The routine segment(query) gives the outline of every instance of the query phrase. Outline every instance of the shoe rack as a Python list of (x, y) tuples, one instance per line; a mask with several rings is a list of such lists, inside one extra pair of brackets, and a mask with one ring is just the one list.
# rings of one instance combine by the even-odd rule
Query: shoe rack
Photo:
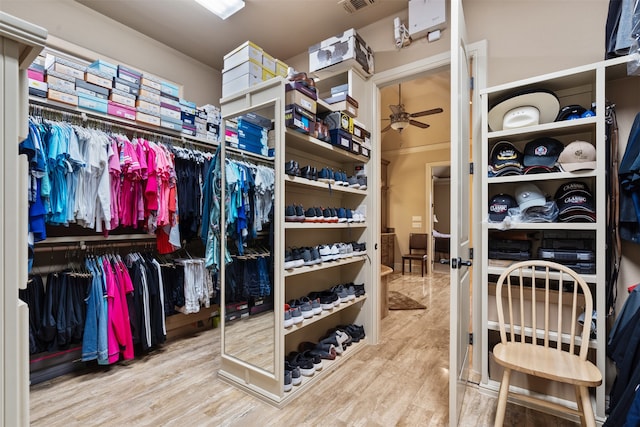
[[(275, 177), (272, 260), (273, 264), (274, 310), (259, 327), (252, 327), (246, 337), (247, 341), (263, 346), (262, 352), (273, 351), (273, 360), (261, 366), (251, 363), (248, 356), (229, 352), (226, 343), (239, 328), (231, 323), (222, 323), (221, 378), (277, 406), (282, 406), (311, 388), (318, 380), (340, 366), (351, 356), (366, 346), (377, 342), (379, 311), (378, 305), (379, 257), (376, 252), (378, 196), (375, 192), (379, 160), (374, 150), (367, 156), (354, 153), (285, 126), (285, 96), (287, 80), (278, 77), (221, 100), (223, 121), (251, 112), (270, 118), (273, 122), (275, 157), (267, 159), (273, 162)], [(333, 360), (322, 359), (322, 369), (285, 389), (285, 357), (310, 342), (319, 343), (334, 327), (352, 324), (363, 326), (366, 337), (350, 345)], [(364, 285), (364, 293), (357, 296), (291, 326), (288, 318), (286, 329), (284, 308), (286, 302), (348, 283)], [(351, 242), (364, 243), (365, 251), (357, 251), (336, 259), (285, 269), (285, 254), (296, 248), (310, 248)], [(300, 205), (306, 210), (313, 207), (335, 209), (344, 208), (358, 213), (358, 221), (285, 221), (287, 206)], [(367, 177), (367, 188), (336, 184), (331, 181), (316, 179), (310, 174), (286, 174), (294, 162), (299, 171), (307, 166), (319, 172), (325, 168), (355, 176), (359, 172)], [(348, 83), (353, 96), (363, 105), (372, 105), (367, 100), (372, 92), (368, 82), (349, 70), (327, 80), (325, 84)], [(357, 119), (370, 128), (374, 111), (361, 107)], [(318, 100), (318, 114), (331, 111), (331, 106)], [(265, 345), (257, 343), (256, 330), (266, 331)], [(222, 156), (226, 155), (227, 147), (222, 147)], [(220, 275), (224, 281), (225, 272), (223, 267)], [(324, 89), (318, 85), (319, 94)]]

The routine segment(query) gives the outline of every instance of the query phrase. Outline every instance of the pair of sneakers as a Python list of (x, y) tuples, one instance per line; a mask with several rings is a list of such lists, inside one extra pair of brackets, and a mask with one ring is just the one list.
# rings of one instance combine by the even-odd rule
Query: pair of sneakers
[(305, 222), (305, 214), (304, 209), (302, 205), (293, 204), (285, 206), (285, 222)]

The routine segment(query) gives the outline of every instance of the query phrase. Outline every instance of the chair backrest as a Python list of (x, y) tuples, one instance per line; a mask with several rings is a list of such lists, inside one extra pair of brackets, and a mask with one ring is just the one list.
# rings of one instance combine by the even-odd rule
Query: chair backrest
[[(584, 361), (587, 355), (593, 304), (590, 288), (582, 277), (573, 270), (563, 265), (548, 261), (530, 260), (513, 264), (501, 274), (496, 285), (496, 301), (500, 333), (502, 344), (510, 341), (529, 342), (547, 347), (554, 347), (559, 351), (568, 351), (574, 354), (579, 345), (579, 357)], [(585, 311), (584, 326), (579, 334), (578, 316)], [(531, 286), (534, 277), (536, 286)], [(577, 343), (577, 336), (582, 340)], [(531, 340), (532, 335), (538, 339)]]
[(428, 247), (428, 233), (410, 233), (409, 242), (409, 253), (413, 253), (414, 250), (423, 251), (426, 255)]

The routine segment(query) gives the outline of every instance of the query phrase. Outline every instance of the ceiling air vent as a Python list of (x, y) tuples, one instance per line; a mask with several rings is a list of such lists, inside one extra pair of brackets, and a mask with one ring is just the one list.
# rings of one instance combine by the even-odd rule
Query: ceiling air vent
[(346, 11), (351, 14), (363, 9), (368, 6), (374, 5), (375, 0), (339, 0), (338, 4), (343, 6)]

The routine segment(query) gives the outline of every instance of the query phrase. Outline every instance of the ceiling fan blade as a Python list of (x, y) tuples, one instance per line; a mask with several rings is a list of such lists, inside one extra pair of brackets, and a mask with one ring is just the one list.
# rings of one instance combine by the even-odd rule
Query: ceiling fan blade
[(433, 109), (423, 111), (410, 114), (411, 117), (420, 117), (435, 114), (444, 112), (443, 111), (443, 109), (438, 107)]
[(383, 133), (391, 129), (391, 125), (390, 124), (388, 125), (383, 129), (380, 131)]
[(414, 120), (410, 120), (409, 122), (410, 124), (420, 128), (426, 129), (426, 128), (430, 127), (430, 125), (425, 123), (419, 122)]
[(404, 108), (402, 104), (397, 104), (399, 105), (389, 105), (389, 107), (394, 115), (398, 115), (404, 112)]

